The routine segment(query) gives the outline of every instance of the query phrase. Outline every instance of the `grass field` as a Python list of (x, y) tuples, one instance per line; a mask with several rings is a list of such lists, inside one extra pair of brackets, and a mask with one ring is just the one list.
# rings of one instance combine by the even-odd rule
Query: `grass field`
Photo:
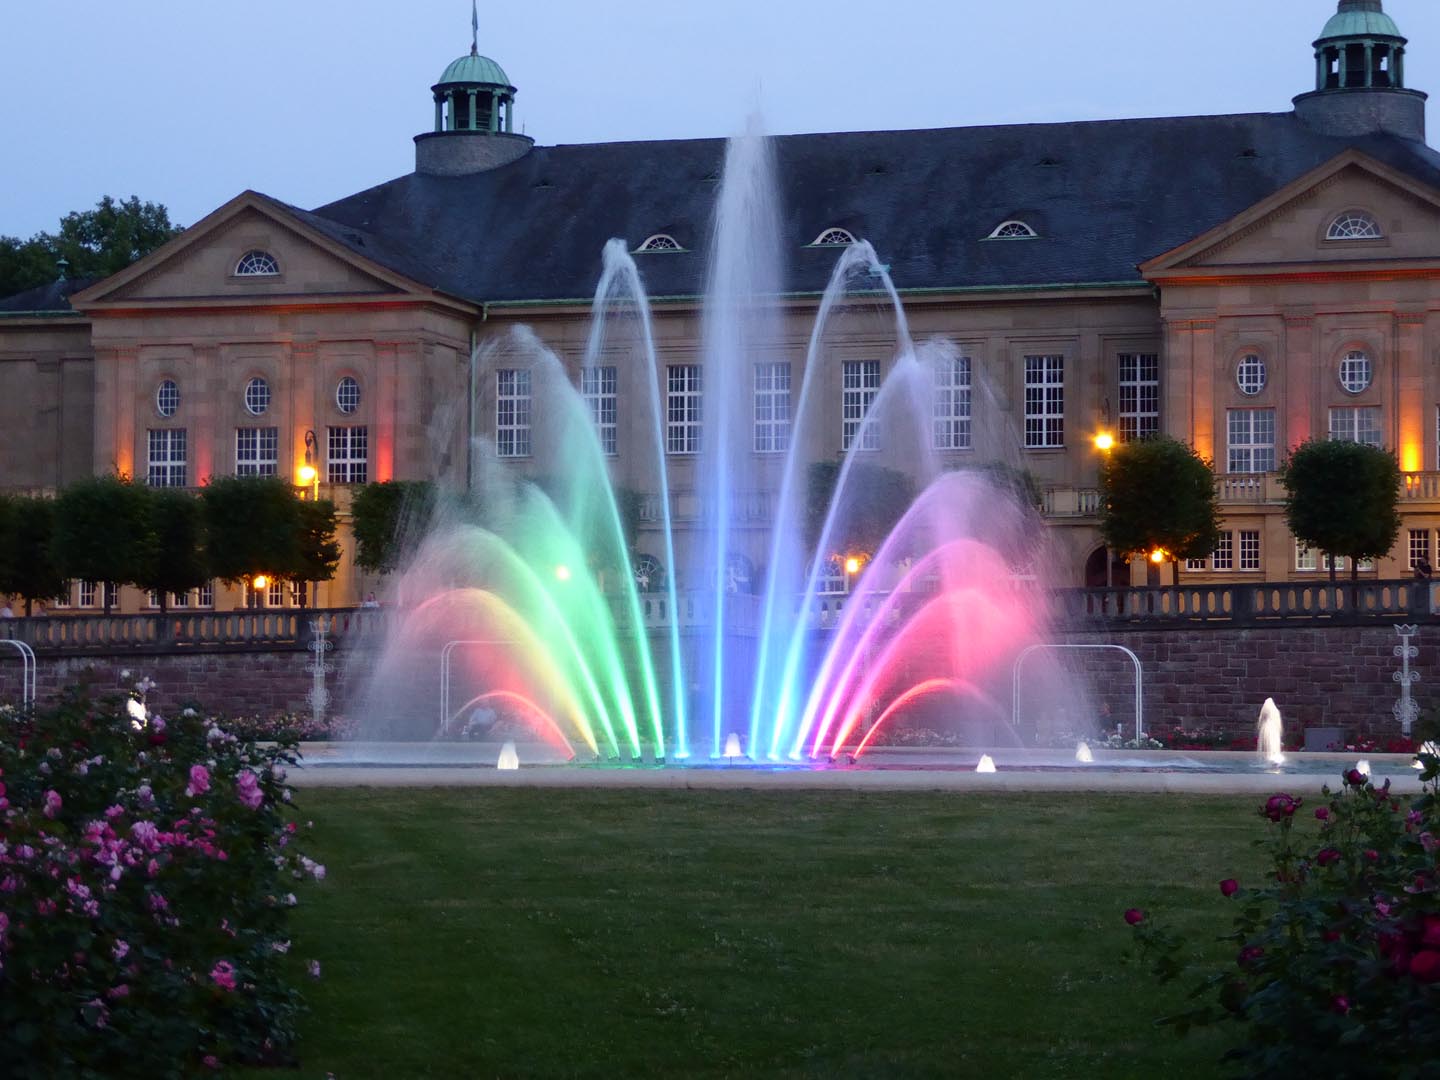
[(1222, 1044), (1213, 1033), (1179, 1040), (1152, 1021), (1181, 1000), (1179, 989), (1161, 992), (1136, 964), (1122, 962), (1131, 940), (1120, 913), (1131, 905), (1157, 910), (1204, 945), (1229, 924), (1217, 880), (1259, 872), (1254, 800), (1135, 796), (497, 790), (364, 790), (302, 791), (302, 816), (315, 819), (305, 850), (329, 866), (329, 879), (306, 892), (294, 929), (297, 955), (321, 959), (326, 975), (308, 988), (313, 1012), (304, 1027), (301, 1076), (370, 1077), (1174, 1077), (1215, 1077)]

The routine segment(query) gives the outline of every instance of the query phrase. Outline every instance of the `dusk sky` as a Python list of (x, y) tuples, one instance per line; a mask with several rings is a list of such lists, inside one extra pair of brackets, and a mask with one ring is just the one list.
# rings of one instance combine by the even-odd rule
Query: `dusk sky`
[[(480, 5), (480, 51), (500, 62), (517, 88), (516, 125), (542, 144), (729, 135), (757, 104), (772, 133), (1017, 123), (1205, 113), (1286, 111), (1294, 95), (1314, 87), (1311, 43), (1336, 7), (1334, 0), (888, 0), (734, 0), (719, 6), (684, 0), (531, 0), (529, 4)], [(0, 233), (26, 237), (108, 194), (162, 201), (176, 222), (188, 225), (248, 187), (307, 209), (413, 170), (413, 136), (430, 128), (434, 116), (429, 89), (449, 61), (470, 49), (469, 0), (244, 0), (223, 4), (195, 0), (53, 1), (10, 6), (4, 21), (0, 137), (5, 163)], [(1385, 7), (1410, 39), (1407, 85), (1440, 94), (1440, 1), (1387, 0)]]

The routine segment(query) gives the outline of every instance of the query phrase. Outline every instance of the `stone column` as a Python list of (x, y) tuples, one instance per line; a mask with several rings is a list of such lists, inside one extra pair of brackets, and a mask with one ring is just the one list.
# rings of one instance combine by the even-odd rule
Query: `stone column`
[(500, 129), (500, 117), (499, 113), (500, 107), (500, 96), (498, 91), (491, 91), (491, 105), (490, 112), (487, 122), (487, 129), (492, 132), (498, 132)]
[[(375, 346), (374, 378), (372, 382), (374, 398), (371, 443), (371, 480), (386, 481), (396, 478), (395, 463), (395, 447), (397, 435), (398, 369), (400, 343), (395, 341), (376, 341)], [(402, 471), (401, 476), (406, 479), (418, 478)]]
[(307, 430), (316, 430), (316, 445), (313, 464), (321, 484), (327, 481), (323, 458), (326, 444), (323, 427), (316, 427), (326, 414), (322, 405), (323, 388), (316, 385), (319, 377), (318, 346), (314, 340), (292, 341), (288, 347), (288, 362), (283, 362), (282, 370), (288, 371), (290, 376), (285, 401), (288, 417), (280, 418), (288, 422), (279, 424), (282, 442), (279, 448), (277, 470), (278, 474), (296, 484), (299, 470), (304, 461), (304, 437)]
[[(1395, 371), (1396, 433), (1398, 437), (1398, 450), (1401, 467), (1405, 472), (1418, 472), (1426, 467), (1426, 410), (1423, 362), (1424, 312), (1396, 312), (1395, 319), (1396, 360)], [(1439, 461), (1433, 467), (1440, 468)]]
[(1365, 78), (1364, 85), (1368, 87), (1372, 86), (1374, 82), (1374, 45), (1368, 42), (1364, 47), (1365, 65)]
[[(137, 435), (137, 418), (138, 408), (136, 386), (137, 349), (129, 345), (96, 350), (96, 472), (102, 474), (114, 471), (142, 479), (146, 473), (148, 460), (143, 449), (137, 454), (137, 448), (143, 435)], [(113, 425), (108, 433), (103, 430), (107, 412), (113, 419)]]
[(1325, 89), (1328, 75), (1324, 49), (1321, 49), (1316, 51), (1317, 71), (1316, 87), (1318, 91)]
[(182, 409), (189, 405), (187, 420), (190, 461), (190, 484), (199, 485), (211, 477), (233, 472), (233, 430), (218, 423), (221, 396), (226, 384), (220, 376), (219, 349), (213, 345), (194, 346), (192, 353), (190, 400), (186, 400), (186, 388), (182, 387)]
[(1187, 321), (1162, 319), (1163, 343), (1161, 357), (1161, 420), (1163, 432), (1182, 441), (1190, 441), (1193, 426), (1194, 396), (1192, 392), (1193, 372), (1192, 344)]
[(467, 130), (477, 130), (476, 115), (476, 102), (477, 90), (471, 89), (466, 91), (468, 98), (468, 106), (469, 110), (467, 118)]
[(436, 94), (434, 97), (435, 113), (434, 129), (437, 133), (443, 131), (444, 122), (443, 107), (443, 95)]
[(505, 129), (506, 133), (513, 133), (513, 100), (506, 100), (505, 105)]

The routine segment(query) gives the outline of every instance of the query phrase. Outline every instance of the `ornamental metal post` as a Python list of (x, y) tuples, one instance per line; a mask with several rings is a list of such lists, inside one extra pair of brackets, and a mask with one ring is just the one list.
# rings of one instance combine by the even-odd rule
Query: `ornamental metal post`
[(312, 688), (306, 698), (312, 706), (312, 718), (317, 734), (324, 724), (326, 709), (330, 701), (330, 694), (325, 684), (325, 675), (333, 671), (333, 665), (327, 662), (325, 654), (334, 648), (334, 643), (328, 639), (328, 618), (322, 617), (310, 622), (311, 638), (308, 647), (316, 656), (308, 668), (313, 677)]
[(1411, 639), (1418, 634), (1418, 625), (1396, 625), (1394, 628), (1402, 643), (1393, 647), (1393, 655), (1401, 659), (1401, 669), (1393, 673), (1393, 680), (1400, 685), (1400, 698), (1392, 707), (1392, 712), (1400, 724), (1402, 734), (1410, 736), (1413, 723), (1418, 716), (1419, 708), (1411, 695), (1411, 686), (1420, 680), (1419, 673), (1411, 670), (1410, 661), (1418, 656), (1418, 646), (1411, 645)]

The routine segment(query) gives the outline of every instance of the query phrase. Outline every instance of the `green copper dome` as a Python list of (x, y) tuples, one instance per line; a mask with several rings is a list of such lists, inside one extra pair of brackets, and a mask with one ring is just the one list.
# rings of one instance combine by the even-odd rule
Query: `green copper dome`
[(1380, 0), (1348, 0), (1341, 3), (1339, 11), (1329, 19), (1318, 40), (1322, 41), (1337, 38), (1371, 38), (1378, 37), (1403, 38), (1402, 34), (1392, 18), (1384, 13)]
[(511, 85), (508, 77), (498, 63), (491, 59), (473, 52), (455, 60), (447, 66), (436, 85), (459, 83), (477, 83), (507, 87)]

